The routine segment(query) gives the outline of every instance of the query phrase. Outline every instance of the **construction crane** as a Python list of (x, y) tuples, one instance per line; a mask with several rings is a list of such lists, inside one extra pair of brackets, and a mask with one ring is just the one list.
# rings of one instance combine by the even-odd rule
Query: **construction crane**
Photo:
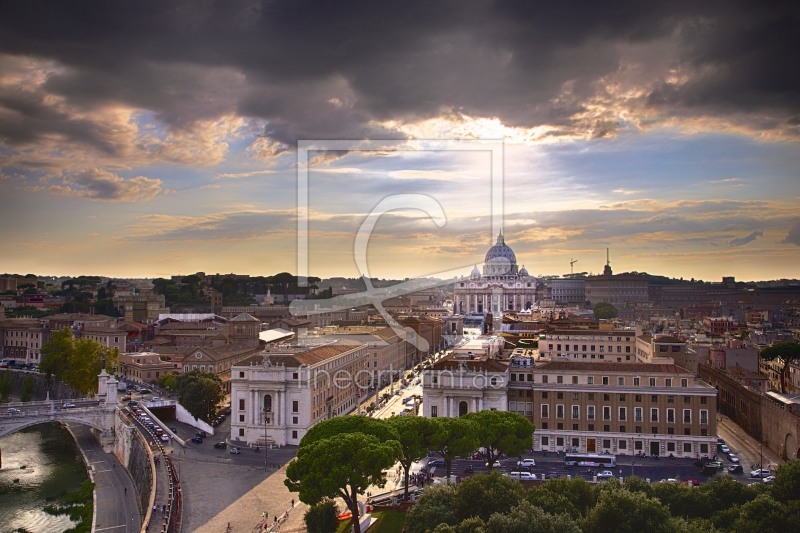
[(571, 274), (574, 274), (573, 265), (579, 261), (577, 260), (570, 259)]

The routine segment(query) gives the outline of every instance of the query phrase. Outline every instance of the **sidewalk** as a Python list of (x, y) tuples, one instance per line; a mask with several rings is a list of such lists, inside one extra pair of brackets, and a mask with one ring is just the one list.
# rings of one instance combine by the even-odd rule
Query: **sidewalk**
[(750, 436), (739, 426), (733, 422), (730, 418), (720, 415), (718, 422), (718, 434), (722, 438), (737, 451), (747, 459), (740, 461), (746, 471), (753, 463), (760, 463), (763, 454), (763, 462), (764, 468), (769, 468), (773, 469), (785, 462), (775, 453), (766, 447), (761, 446), (758, 440)]

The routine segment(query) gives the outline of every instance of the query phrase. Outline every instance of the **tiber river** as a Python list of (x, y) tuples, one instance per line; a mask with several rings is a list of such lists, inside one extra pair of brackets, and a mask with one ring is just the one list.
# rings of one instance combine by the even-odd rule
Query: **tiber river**
[(53, 533), (66, 531), (76, 525), (65, 515), (54, 516), (46, 513), (42, 510), (46, 504), (57, 503), (53, 499), (67, 492), (77, 490), (88, 477), (83, 461), (73, 439), (66, 429), (58, 424), (43, 424), (0, 438), (0, 450), (2, 454), (2, 467), (0, 471), (0, 533), (22, 532), (39, 533)]

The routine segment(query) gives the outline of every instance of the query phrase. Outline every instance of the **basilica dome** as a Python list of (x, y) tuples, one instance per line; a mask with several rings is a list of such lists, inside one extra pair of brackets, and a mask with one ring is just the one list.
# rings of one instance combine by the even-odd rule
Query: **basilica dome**
[(517, 275), (517, 266), (516, 257), (513, 251), (509, 246), (505, 244), (503, 236), (501, 232), (498, 236), (496, 244), (491, 247), (486, 253), (484, 265), (484, 275), (490, 275), (494, 276), (501, 275)]

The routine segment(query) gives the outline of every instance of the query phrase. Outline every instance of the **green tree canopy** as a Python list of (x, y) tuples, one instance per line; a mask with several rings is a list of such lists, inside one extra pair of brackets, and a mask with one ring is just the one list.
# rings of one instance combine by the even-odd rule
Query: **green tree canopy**
[(4, 403), (8, 403), (10, 401), (10, 397), (13, 387), (11, 376), (11, 372), (7, 369), (0, 376), (0, 402)]
[(436, 426), (431, 419), (415, 416), (394, 416), (387, 420), (389, 426), (393, 429), (397, 439), (401, 446), (402, 453), (399, 461), (404, 470), (404, 497), (408, 500), (410, 470), (412, 463), (424, 457), (431, 447), (432, 438), (436, 430)]
[(41, 351), (42, 356), (39, 368), (41, 372), (45, 373), (48, 381), (55, 379), (62, 382), (85, 395), (97, 395), (98, 387), (97, 377), (105, 360), (106, 368), (114, 367), (118, 365), (119, 354), (117, 349), (110, 349), (91, 339), (81, 338), (75, 339), (71, 330), (66, 328), (52, 333), (50, 340), (43, 344)]
[(195, 418), (210, 422), (216, 414), (218, 405), (225, 399), (220, 378), (215, 373), (199, 370), (193, 370), (187, 373), (179, 374), (176, 378), (175, 383), (178, 400)]
[(775, 475), (775, 480), (772, 486), (772, 493), (773, 497), (780, 501), (785, 502), (792, 500), (800, 500), (800, 460), (795, 459), (779, 466)]
[(332, 438), (343, 433), (351, 433), (358, 432), (374, 436), (381, 441), (392, 440), (396, 440), (397, 436), (388, 421), (364, 416), (351, 416), (340, 416), (322, 421), (314, 425), (305, 435), (301, 441), (300, 446), (307, 445), (313, 442), (328, 438)]
[(453, 459), (457, 457), (465, 457), (472, 453), (478, 446), (479, 441), (478, 436), (479, 429), (476, 423), (464, 417), (458, 418), (438, 417), (433, 420), (436, 428), (431, 438), (431, 448), (440, 454), (446, 463), (446, 471), (447, 479), (450, 480)]
[(581, 531), (577, 523), (568, 515), (546, 512), (541, 508), (533, 505), (527, 501), (523, 500), (506, 512), (495, 512), (490, 518), (485, 528), (486, 533), (529, 533), (533, 530), (537, 533), (580, 533)]
[(455, 511), (457, 495), (456, 486), (441, 484), (426, 488), (424, 494), (408, 512), (404, 526), (406, 533), (424, 533), (431, 530), (440, 524), (456, 525), (459, 521)]
[(783, 341), (772, 345), (762, 350), (759, 355), (761, 359), (770, 361), (777, 360), (781, 363), (780, 378), (781, 392), (786, 394), (786, 374), (790, 364), (800, 362), (800, 342), (794, 341)]
[(519, 482), (496, 472), (472, 476), (457, 485), (456, 514), (459, 520), (463, 520), (476, 515), (486, 522), (495, 513), (506, 513), (525, 499), (525, 491)]
[(402, 453), (400, 443), (395, 440), (380, 441), (376, 436), (355, 432), (357, 433), (344, 433), (337, 436), (313, 441), (299, 445), (297, 456), (287, 467), (285, 485), (293, 492), (298, 492), (300, 500), (313, 506), (324, 498), (341, 497), (352, 514), (352, 521), (355, 533), (360, 533), (358, 498), (369, 486), (384, 486), (386, 482), (384, 470), (393, 466)]
[(307, 533), (335, 533), (338, 527), (338, 509), (336, 503), (332, 500), (326, 498), (316, 504), (311, 506), (304, 515), (304, 520), (306, 527)]
[(518, 413), (503, 411), (485, 410), (467, 414), (463, 418), (475, 422), (478, 428), (479, 445), (484, 449), (488, 461), (491, 467), (501, 454), (511, 457), (519, 456), (532, 447), (532, 437), (534, 430), (533, 424), (526, 418)]
[(632, 493), (620, 488), (612, 486), (600, 494), (597, 504), (589, 511), (583, 523), (583, 532), (588, 533), (605, 533), (611, 531), (618, 533), (671, 533), (669, 526), (670, 512), (657, 499), (649, 498), (641, 493)]
[(595, 320), (615, 318), (618, 316), (618, 310), (612, 304), (605, 302), (600, 302), (595, 304), (593, 308), (593, 315)]

